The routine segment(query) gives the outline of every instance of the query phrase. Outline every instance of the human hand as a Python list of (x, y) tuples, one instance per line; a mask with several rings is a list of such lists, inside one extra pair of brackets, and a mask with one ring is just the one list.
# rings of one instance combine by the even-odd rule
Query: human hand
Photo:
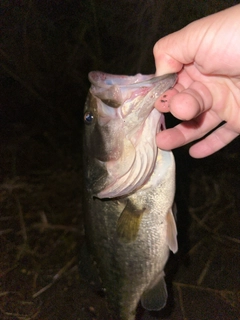
[(240, 4), (194, 22), (182, 29), (159, 40), (154, 47), (154, 52), (157, 76), (168, 73), (178, 72), (178, 81), (173, 90), (168, 91), (156, 101), (155, 107), (161, 112), (170, 112), (177, 118), (184, 121), (173, 128), (165, 130), (157, 134), (156, 140), (159, 148), (169, 150), (186, 144), (203, 137), (221, 123), (225, 122), (202, 140), (194, 144), (190, 149), (191, 156), (198, 158), (205, 157), (219, 150), (230, 142), (240, 134)]

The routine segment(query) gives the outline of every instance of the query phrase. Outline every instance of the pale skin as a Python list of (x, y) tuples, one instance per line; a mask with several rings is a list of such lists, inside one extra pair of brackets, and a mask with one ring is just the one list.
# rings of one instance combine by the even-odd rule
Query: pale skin
[(165, 150), (171, 150), (203, 137), (221, 123), (225, 122), (206, 137), (192, 146), (189, 151), (192, 157), (201, 158), (212, 154), (228, 144), (240, 134), (240, 4), (194, 22), (182, 29), (159, 40), (154, 47), (154, 53), (157, 76), (174, 72), (178, 72), (178, 81), (174, 88), (168, 91), (156, 101), (155, 107), (161, 112), (171, 112), (174, 116), (182, 121), (179, 125), (158, 133), (156, 139), (158, 147)]

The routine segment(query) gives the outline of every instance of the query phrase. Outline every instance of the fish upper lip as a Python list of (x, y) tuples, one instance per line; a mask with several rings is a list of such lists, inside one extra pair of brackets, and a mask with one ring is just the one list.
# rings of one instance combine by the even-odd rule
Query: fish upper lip
[(158, 82), (159, 82), (165, 79), (171, 75), (175, 75), (175, 83), (172, 85), (174, 86), (176, 82), (177, 78), (177, 74), (175, 73), (168, 73), (170, 74), (165, 74), (161, 76), (157, 76), (157, 77), (153, 75), (153, 77), (152, 77), (147, 80), (142, 81), (131, 84), (128, 85), (132, 87), (137, 86), (143, 86), (149, 82), (151, 82), (151, 84)]
[[(171, 75), (175, 75), (175, 81), (172, 87), (174, 86), (177, 80), (177, 75), (176, 73), (172, 73), (166, 74), (159, 76), (154, 76), (154, 74), (149, 75), (145, 75), (137, 74), (133, 76), (129, 76), (121, 75), (120, 76), (109, 74), (99, 71), (91, 71), (88, 76), (91, 83), (95, 86), (97, 86), (101, 88), (108, 88), (115, 85), (121, 88), (126, 88), (130, 87), (130, 88), (147, 86), (165, 79)], [(121, 80), (129, 82), (126, 84), (121, 84)], [(111, 81), (107, 82), (107, 78), (111, 78)], [(144, 79), (140, 81), (139, 82), (139, 78)], [(129, 81), (134, 81), (132, 82)]]

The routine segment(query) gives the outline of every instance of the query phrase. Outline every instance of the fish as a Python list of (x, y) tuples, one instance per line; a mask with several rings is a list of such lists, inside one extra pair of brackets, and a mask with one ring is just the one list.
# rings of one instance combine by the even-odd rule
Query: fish
[(175, 162), (172, 152), (158, 149), (156, 143), (156, 133), (165, 129), (164, 115), (154, 108), (154, 104), (158, 97), (176, 84), (177, 74), (169, 74), (158, 77), (151, 75), (137, 74), (133, 76), (108, 74), (100, 71), (93, 71), (88, 74), (91, 84), (84, 108), (84, 115), (83, 154), (85, 190), (84, 199), (84, 224), (87, 249), (96, 268), (105, 292), (112, 319), (123, 320), (135, 320), (136, 309), (140, 301), (145, 310), (156, 311), (161, 309), (166, 305), (167, 297), (167, 292), (164, 276), (164, 268), (169, 256), (169, 249), (174, 253), (178, 250), (176, 221), (172, 210), (174, 201), (175, 189)]

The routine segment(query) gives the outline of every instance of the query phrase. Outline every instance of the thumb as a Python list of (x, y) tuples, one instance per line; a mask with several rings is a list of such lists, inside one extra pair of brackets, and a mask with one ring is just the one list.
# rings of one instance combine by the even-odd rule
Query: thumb
[(166, 36), (159, 40), (155, 45), (153, 51), (156, 67), (156, 76), (162, 75), (168, 73), (178, 72), (182, 69), (183, 65), (193, 63), (198, 49), (204, 36), (207, 25), (206, 21), (209, 17), (194, 21), (182, 29)]
[(171, 34), (159, 40), (155, 45), (153, 49), (154, 59), (155, 57), (156, 72), (156, 76), (160, 76), (165, 74), (178, 72), (182, 69), (183, 65), (183, 62), (179, 61), (179, 59), (177, 55), (173, 51), (176, 46), (175, 40), (177, 37), (176, 33)]

